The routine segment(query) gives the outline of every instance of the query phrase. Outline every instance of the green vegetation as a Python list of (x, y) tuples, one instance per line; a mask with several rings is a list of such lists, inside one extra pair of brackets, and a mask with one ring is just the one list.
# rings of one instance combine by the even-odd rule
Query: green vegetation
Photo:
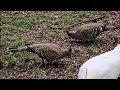
[[(47, 28), (45, 29), (45, 33), (50, 37), (56, 37), (54, 38), (60, 37), (59, 33), (60, 33), (58, 29), (56, 29), (60, 27), (65, 28), (70, 25), (74, 22), (80, 22), (82, 17), (83, 17), (87, 14), (83, 11), (76, 11), (78, 12), (72, 11), (40, 11), (42, 12), (34, 11), (1, 11), (1, 20), (0, 25), (1, 39), (0, 43), (1, 42), (0, 46), (2, 49), (2, 51), (0, 51), (1, 55), (0, 61), (0, 65), (5, 64), (3, 63), (8, 62), (8, 66), (15, 66), (17, 61), (18, 60), (19, 60), (24, 63), (29, 61), (32, 57), (32, 54), (29, 52), (23, 51), (25, 52), (18, 52), (14, 54), (10, 54), (9, 50), (8, 52), (7, 49), (9, 47), (15, 47), (22, 46), (28, 44), (32, 43), (31, 42), (29, 39), (29, 38), (24, 37), (25, 34), (31, 30), (29, 29), (37, 23), (41, 21), (42, 21), (49, 27)], [(28, 65), (24, 64), (21, 67), (27, 68)], [(64, 36), (63, 39), (67, 39), (67, 36)], [(52, 28), (48, 28), (51, 27), (53, 27), (53, 30)]]

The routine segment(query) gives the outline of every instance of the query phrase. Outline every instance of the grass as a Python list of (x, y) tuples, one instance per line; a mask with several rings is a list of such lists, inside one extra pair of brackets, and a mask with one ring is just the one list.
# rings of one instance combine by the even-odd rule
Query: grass
[(0, 66), (4, 64), (4, 61), (2, 60), (0, 60)]
[[(4, 62), (8, 62), (9, 66), (14, 66), (16, 65), (16, 61), (19, 60), (27, 60), (31, 58), (30, 55), (31, 57), (31, 53), (27, 52), (16, 53), (15, 55), (13, 54), (14, 55), (10, 55), (8, 51), (6, 51), (6, 48), (9, 47), (16, 47), (25, 45), (31, 43), (27, 38), (17, 36), (18, 35), (20, 35), (24, 33), (27, 33), (27, 29), (28, 29), (37, 22), (36, 18), (37, 17), (30, 14), (26, 14), (31, 12), (24, 12), (24, 14), (21, 13), (23, 12), (17, 11), (1, 11), (1, 23), (0, 21), (1, 27), (0, 26), (1, 36), (1, 45), (3, 49), (4, 47), (4, 52), (2, 52), (0, 63), (3, 64)], [(14, 36), (15, 35), (16, 33), (16, 36)]]
[(28, 64), (27, 63), (23, 63), (20, 67), (22, 72), (23, 71), (24, 71), (28, 69)]
[[(0, 51), (1, 55), (0, 65), (5, 64), (3, 63), (8, 62), (8, 65), (11, 66), (15, 66), (17, 61), (18, 60), (19, 60), (24, 63), (32, 58), (32, 54), (28, 52), (18, 52), (15, 54), (10, 54), (10, 52), (6, 51), (6, 48), (11, 47), (16, 47), (23, 46), (32, 42), (28, 40), (30, 39), (22, 36), (21, 35), (26, 33), (30, 31), (28, 30), (37, 23), (37, 22), (42, 21), (48, 25), (46, 26), (54, 27), (57, 29), (52, 29), (48, 27), (45, 31), (48, 36), (51, 37), (58, 37), (60, 32), (58, 32), (60, 31), (56, 28), (61, 27), (65, 28), (70, 25), (74, 22), (80, 22), (82, 17), (84, 17), (86, 14), (86, 12), (82, 11), (63, 11), (55, 11), (57, 12), (51, 11), (45, 11), (37, 12), (33, 11), (35, 12), (29, 11), (1, 11), (1, 20), (0, 25), (1, 25), (0, 29), (1, 35), (1, 43), (2, 51)], [(27, 68), (28, 65), (24, 64), (20, 67), (25, 68)], [(64, 39), (67, 39), (66, 35), (65, 37), (64, 35)]]
[[(86, 12), (84, 11), (75, 11), (77, 12), (73, 11), (69, 11), (63, 12), (65, 11), (61, 12), (63, 11), (59, 12), (54, 12), (56, 13), (53, 12), (49, 13), (48, 11), (45, 15), (44, 17), (44, 14), (42, 14), (44, 18), (44, 20), (48, 25), (48, 27), (45, 32), (47, 33), (45, 34), (47, 34), (51, 37), (56, 37), (56, 38), (60, 36), (59, 34), (60, 34), (59, 28), (61, 28), (71, 30), (72, 27), (69, 26), (72, 25), (74, 23), (81, 22), (81, 18), (85, 17), (86, 16)], [(65, 36), (63, 37), (62, 35), (63, 39), (67, 39), (69, 37)]]

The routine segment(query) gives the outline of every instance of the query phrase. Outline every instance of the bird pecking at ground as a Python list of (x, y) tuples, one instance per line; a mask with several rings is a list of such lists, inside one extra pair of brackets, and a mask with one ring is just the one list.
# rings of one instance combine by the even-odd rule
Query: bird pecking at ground
[(84, 24), (80, 26), (78, 30), (74, 30), (70, 31), (66, 30), (66, 32), (70, 39), (71, 38), (77, 40), (79, 40), (83, 42), (90, 42), (95, 41), (96, 37), (102, 33), (102, 32), (110, 30), (119, 29), (120, 29), (120, 24), (118, 25), (113, 25), (109, 26), (108, 24), (104, 23), (86, 23), (88, 24)]
[(53, 63), (51, 62), (59, 60), (67, 56), (70, 58), (71, 58), (72, 51), (71, 47), (68, 49), (64, 49), (58, 45), (53, 43), (41, 43), (39, 44), (35, 44), (23, 46), (15, 48), (9, 48), (7, 49), (11, 52), (12, 52), (16, 53), (14, 52), (26, 51), (34, 53), (38, 55), (43, 61), (43, 65), (45, 65), (44, 60), (45, 60), (49, 63)]

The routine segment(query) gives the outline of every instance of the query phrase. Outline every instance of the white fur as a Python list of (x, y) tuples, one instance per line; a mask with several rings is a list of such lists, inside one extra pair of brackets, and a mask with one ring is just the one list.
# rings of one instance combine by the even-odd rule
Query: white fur
[(104, 53), (100, 55), (96, 56), (92, 58), (87, 61), (80, 67), (78, 75), (78, 79), (85, 79), (86, 73), (86, 68), (87, 70), (87, 79), (117, 79), (119, 77), (120, 71), (120, 44), (118, 45), (112, 50)]

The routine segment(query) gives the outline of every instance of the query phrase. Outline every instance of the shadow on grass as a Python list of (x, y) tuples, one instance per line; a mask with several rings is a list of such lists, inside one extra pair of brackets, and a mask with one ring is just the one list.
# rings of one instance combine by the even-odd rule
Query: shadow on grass
[(101, 44), (105, 44), (107, 42), (104, 42), (104, 41), (100, 39), (96, 39), (95, 41), (88, 41), (84, 42), (76, 40), (73, 40), (67, 41), (72, 44), (77, 44), (83, 46), (96, 45)]
[(33, 64), (33, 67), (37, 67), (46, 69), (51, 68), (64, 68), (65, 66), (65, 64), (61, 62), (48, 63), (45, 63), (45, 65), (41, 62), (35, 62), (35, 64)]

